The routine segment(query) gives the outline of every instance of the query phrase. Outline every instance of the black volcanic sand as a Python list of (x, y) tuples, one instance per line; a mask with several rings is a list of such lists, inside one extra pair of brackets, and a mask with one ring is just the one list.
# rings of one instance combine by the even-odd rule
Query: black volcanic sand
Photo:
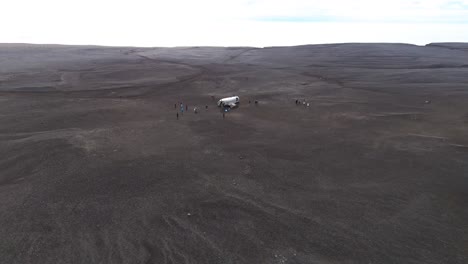
[[(439, 43), (426, 46), (395, 44), (349, 44), (262, 48), (226, 48), (204, 47), (174, 48), (111, 48), (83, 46), (0, 44), (0, 263), (365, 263), (468, 263), (468, 44)], [(241, 105), (223, 117), (215, 101), (231, 94), (241, 96)], [(174, 103), (187, 103), (190, 109), (177, 119)], [(311, 106), (295, 105), (295, 99), (304, 100)], [(193, 107), (201, 108), (198, 114), (193, 113)]]

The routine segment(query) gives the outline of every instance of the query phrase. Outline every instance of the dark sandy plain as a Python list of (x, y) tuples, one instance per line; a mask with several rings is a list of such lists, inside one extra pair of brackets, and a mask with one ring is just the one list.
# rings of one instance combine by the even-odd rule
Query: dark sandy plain
[[(439, 43), (425, 46), (398, 44), (341, 44), (262, 48), (218, 48), (214, 47), (148, 48), (10, 44), (0, 44), (0, 263), (370, 263), (468, 263), (468, 44)], [(223, 118), (213, 98), (240, 95), (241, 105)], [(180, 101), (202, 110), (197, 114), (189, 110), (177, 119), (174, 104)], [(296, 106), (295, 99), (307, 100), (311, 107)], [(259, 105), (249, 104), (248, 100), (259, 100)]]

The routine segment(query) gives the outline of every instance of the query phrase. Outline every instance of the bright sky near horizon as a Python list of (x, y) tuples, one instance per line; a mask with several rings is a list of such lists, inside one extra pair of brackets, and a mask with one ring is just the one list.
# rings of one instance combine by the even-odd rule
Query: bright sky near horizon
[(432, 42), (468, 42), (468, 0), (315, 0), (164, 0), (2, 0), (0, 12), (0, 43), (19, 43), (90, 44), (120, 46), (270, 46), (351, 42), (397, 42), (419, 44), (426, 44)]

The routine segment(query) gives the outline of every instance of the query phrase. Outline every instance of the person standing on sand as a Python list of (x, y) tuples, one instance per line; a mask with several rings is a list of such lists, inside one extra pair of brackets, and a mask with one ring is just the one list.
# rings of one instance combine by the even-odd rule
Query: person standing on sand
[(174, 108), (176, 109), (177, 105), (178, 104), (174, 104)]
[(177, 111), (176, 115), (177, 121), (179, 118), (179, 113)]

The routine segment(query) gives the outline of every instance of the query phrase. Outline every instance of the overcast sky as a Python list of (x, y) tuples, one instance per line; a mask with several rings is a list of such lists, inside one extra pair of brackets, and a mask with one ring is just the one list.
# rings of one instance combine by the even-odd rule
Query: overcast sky
[(274, 0), (146, 0), (0, 0), (0, 42), (79, 44), (149, 46), (267, 46), (349, 42), (400, 42), (418, 44), (424, 44), (432, 42), (468, 42), (468, 0), (288, 0), (284, 1)]

